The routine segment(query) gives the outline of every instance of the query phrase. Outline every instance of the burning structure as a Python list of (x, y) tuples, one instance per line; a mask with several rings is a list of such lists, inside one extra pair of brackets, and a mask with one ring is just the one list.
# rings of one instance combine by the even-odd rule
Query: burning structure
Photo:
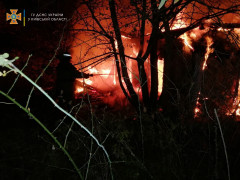
[(235, 13), (239, 11), (239, 4), (232, 2), (216, 3), (201, 1), (167, 1), (163, 4), (153, 1), (142, 1), (125, 2), (121, 4), (117, 1), (85, 2), (81, 4), (74, 15), (72, 33), (76, 37), (72, 42), (74, 58), (74, 63), (84, 72), (99, 74), (91, 79), (83, 82), (77, 88), (76, 93), (84, 91), (84, 83), (104, 92), (111, 92), (105, 101), (111, 103), (115, 101), (122, 102), (125, 98), (138, 110), (143, 110), (152, 113), (161, 108), (165, 114), (173, 117), (191, 118), (204, 111), (199, 105), (209, 101), (209, 106), (222, 109), (223, 114), (237, 113), (238, 99), (239, 64), (238, 57), (238, 38), (239, 18)]

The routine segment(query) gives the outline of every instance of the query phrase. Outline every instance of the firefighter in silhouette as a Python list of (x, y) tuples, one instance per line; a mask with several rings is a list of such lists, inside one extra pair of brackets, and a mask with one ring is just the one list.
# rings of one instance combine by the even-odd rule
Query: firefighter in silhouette
[(88, 78), (93, 75), (80, 72), (76, 69), (74, 65), (71, 64), (71, 60), (72, 58), (70, 54), (66, 52), (57, 56), (60, 62), (59, 63), (56, 70), (57, 72), (56, 86), (56, 90), (57, 100), (59, 104), (65, 105), (67, 106), (72, 105), (73, 100), (74, 102), (75, 80), (77, 78)]

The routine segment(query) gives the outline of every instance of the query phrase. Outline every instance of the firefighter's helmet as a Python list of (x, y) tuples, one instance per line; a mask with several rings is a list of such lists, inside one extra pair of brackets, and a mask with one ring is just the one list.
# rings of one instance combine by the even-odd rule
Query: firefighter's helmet
[(65, 52), (60, 54), (56, 57), (60, 60), (68, 60), (72, 59), (72, 57), (70, 53), (69, 52)]

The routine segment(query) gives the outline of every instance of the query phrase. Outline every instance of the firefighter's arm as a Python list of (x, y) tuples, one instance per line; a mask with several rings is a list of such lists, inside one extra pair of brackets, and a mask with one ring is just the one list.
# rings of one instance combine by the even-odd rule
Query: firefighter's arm
[(94, 75), (85, 73), (78, 71), (73, 65), (74, 70), (73, 68), (75, 78), (88, 78)]
[(83, 72), (76, 71), (76, 78), (88, 78), (94, 76), (91, 74), (83, 73)]
[(82, 74), (82, 78), (88, 78), (93, 76), (93, 74), (81, 73)]

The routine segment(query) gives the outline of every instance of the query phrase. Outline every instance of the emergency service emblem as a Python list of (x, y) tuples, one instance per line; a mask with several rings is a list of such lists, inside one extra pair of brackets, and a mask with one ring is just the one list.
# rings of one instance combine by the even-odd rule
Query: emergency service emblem
[(19, 13), (17, 15), (18, 9), (10, 9), (11, 14), (7, 13), (6, 14), (6, 21), (9, 21), (10, 19), (10, 24), (18, 24), (17, 20), (21, 21), (22, 19), (22, 15), (23, 14)]

